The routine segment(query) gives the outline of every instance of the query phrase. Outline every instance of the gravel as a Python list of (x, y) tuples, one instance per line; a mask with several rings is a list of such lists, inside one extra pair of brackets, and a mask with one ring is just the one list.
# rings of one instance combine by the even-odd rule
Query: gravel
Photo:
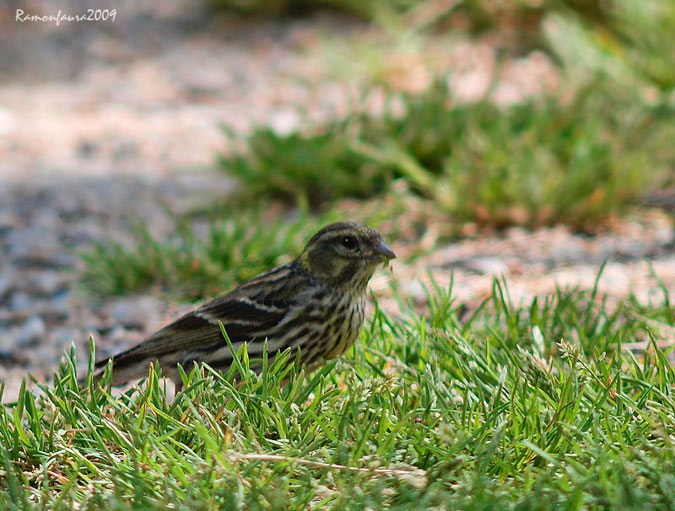
[(158, 299), (150, 296), (132, 296), (99, 300), (87, 294), (79, 279), (81, 263), (78, 254), (95, 242), (113, 239), (128, 243), (134, 226), (140, 219), (152, 226), (155, 235), (165, 237), (170, 233), (174, 214), (171, 204), (181, 204), (182, 213), (188, 202), (207, 204), (223, 199), (233, 192), (233, 181), (220, 173), (207, 173), (194, 179), (181, 175), (158, 177), (104, 176), (89, 178), (68, 175), (44, 176), (36, 183), (13, 179), (4, 182), (0, 192), (0, 199), (6, 218), (12, 218), (0, 233), (0, 381), (11, 382), (4, 398), (10, 400), (22, 376), (30, 372), (42, 379), (49, 376), (64, 352), (73, 344), (78, 348), (80, 369), (85, 368), (89, 334), (96, 336), (101, 355), (110, 354), (139, 341), (150, 331), (159, 327), (166, 318), (161, 314), (165, 307)]

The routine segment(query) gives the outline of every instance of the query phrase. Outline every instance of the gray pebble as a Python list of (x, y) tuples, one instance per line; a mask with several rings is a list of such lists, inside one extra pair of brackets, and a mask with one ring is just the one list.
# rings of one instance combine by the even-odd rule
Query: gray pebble
[(0, 275), (0, 301), (14, 288), (14, 284), (12, 280), (8, 275)]
[(115, 326), (122, 326), (127, 329), (138, 330), (145, 330), (146, 325), (156, 313), (158, 307), (155, 299), (147, 297), (134, 297), (132, 298), (119, 299), (104, 306), (104, 312), (108, 315)]
[(487, 257), (480, 258), (475, 258), (466, 260), (463, 265), (468, 270), (480, 274), (505, 275), (509, 273), (509, 269), (505, 262), (501, 258)]
[(111, 233), (106, 229), (105, 222), (98, 218), (88, 218), (88, 219), (64, 225), (63, 230), (63, 237), (69, 244), (80, 245), (95, 241), (106, 240)]
[(15, 314), (28, 312), (32, 310), (33, 306), (32, 300), (25, 292), (21, 291), (16, 291), (11, 294), (8, 310)]
[(61, 354), (65, 348), (69, 348), (72, 343), (77, 343), (83, 336), (81, 332), (76, 328), (63, 326), (61, 327), (55, 327), (50, 329), (49, 334), (54, 346), (57, 350), (56, 356)]
[(39, 309), (39, 314), (47, 323), (64, 322), (71, 316), (71, 309), (72, 311), (70, 300), (68, 294), (63, 294), (54, 297), (51, 299), (44, 302)]
[(617, 248), (617, 255), (620, 257), (625, 257), (631, 259), (637, 259), (642, 258), (647, 256), (650, 247), (643, 243), (636, 242), (632, 240), (628, 239), (620, 240), (619, 246)]
[(50, 297), (62, 291), (66, 288), (62, 274), (54, 271), (42, 271), (38, 272), (31, 272), (26, 278), (26, 285), (24, 289), (32, 296), (43, 296)]
[(20, 226), (19, 220), (16, 216), (9, 212), (5, 210), (0, 210), (0, 237), (3, 236), (16, 229)]
[[(558, 265), (575, 264), (584, 261), (584, 259), (588, 257), (587, 251), (581, 242), (571, 239), (567, 243), (557, 247), (552, 255), (551, 259)], [(613, 249), (609, 249), (610, 254)]]
[(75, 261), (64, 249), (58, 237), (57, 230), (34, 227), (30, 227), (20, 230), (13, 231), (7, 236), (8, 254), (14, 264), (21, 267), (40, 268), (67, 267), (73, 265)]
[(36, 252), (62, 251), (62, 248), (57, 236), (53, 231), (36, 227), (28, 227), (21, 230), (13, 231), (7, 238), (9, 246), (9, 255), (16, 257)]
[(38, 316), (31, 316), (19, 330), (16, 341), (16, 347), (26, 347), (39, 344), (42, 338), (46, 333), (46, 326), (43, 320)]
[(69, 268), (74, 266), (76, 262), (73, 257), (65, 253), (37, 252), (33, 252), (31, 253), (24, 253), (20, 254), (14, 258), (13, 262), (16, 266), (26, 268)]
[[(0, 350), (0, 365), (8, 367), (17, 366), (27, 366), (30, 360), (26, 357), (26, 353), (21, 351), (10, 351)], [(0, 378), (1, 380), (5, 379)]]
[[(41, 369), (49, 373), (56, 369), (58, 363), (65, 350), (62, 348), (57, 351), (54, 346), (47, 344), (41, 344), (32, 349), (26, 351), (26, 356), (30, 361), (32, 367)], [(69, 347), (65, 349), (69, 351)]]
[(10, 329), (0, 328), (0, 351), (5, 352), (12, 350), (15, 344), (13, 332)]

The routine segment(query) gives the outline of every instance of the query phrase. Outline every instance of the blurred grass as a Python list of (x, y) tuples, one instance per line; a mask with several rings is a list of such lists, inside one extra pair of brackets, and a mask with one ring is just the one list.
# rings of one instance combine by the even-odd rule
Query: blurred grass
[(275, 266), (287, 262), (300, 253), (306, 242), (319, 227), (333, 218), (331, 212), (317, 218), (302, 214), (272, 220), (255, 211), (231, 211), (215, 211), (205, 225), (206, 233), (199, 233), (191, 219), (179, 220), (174, 234), (167, 240), (154, 238), (144, 225), (139, 225), (129, 243), (100, 242), (82, 255), (84, 266), (82, 277), (89, 291), (102, 295), (121, 294), (153, 288), (184, 298), (193, 299), (218, 295), (237, 284)]
[(495, 280), (493, 296), (466, 316), (451, 289), (430, 288), (424, 315), (404, 301), (395, 315), (378, 309), (351, 354), (306, 376), (294, 365), (268, 361), (261, 376), (248, 372), (251, 362), (243, 349), (238, 362), (224, 377), (206, 368), (185, 377), (185, 391), (171, 403), (157, 374), (151, 371), (145, 385), (113, 396), (105, 379), (101, 389), (89, 382), (84, 390), (77, 387), (74, 354), (67, 358), (51, 385), (35, 393), (22, 387), (17, 402), (0, 405), (0, 506), (6, 510), (54, 509), (124, 510), (131, 509), (282, 509), (603, 510), (670, 510), (675, 499), (675, 458), (672, 443), (675, 408), (672, 398), (675, 376), (671, 364), (673, 311), (667, 296), (649, 305), (639, 305), (631, 298), (611, 307), (597, 291), (560, 290), (556, 295), (519, 306), (510, 303), (507, 289)]
[[(561, 0), (498, 2), (429, 0), (417, 3), (376, 1), (368, 4), (372, 12), (363, 16), (385, 24), (388, 33), (399, 33), (401, 40), (421, 42), (410, 34), (495, 32), (504, 36), (495, 40), (509, 56), (539, 48), (556, 59), (562, 79), (558, 94), (548, 98), (533, 98), (501, 110), (492, 104), (489, 96), (473, 104), (459, 104), (440, 78), (429, 90), (418, 94), (389, 94), (388, 100), (397, 107), (375, 114), (356, 108), (341, 120), (303, 126), (297, 133), (281, 134), (261, 125), (245, 138), (228, 133), (232, 150), (220, 159), (221, 168), (239, 178), (250, 197), (279, 198), (316, 207), (344, 197), (366, 198), (387, 192), (393, 179), (403, 179), (456, 221), (471, 221), (499, 226), (516, 224), (531, 226), (561, 222), (585, 229), (622, 210), (649, 187), (657, 188), (673, 179), (675, 163), (673, 118), (675, 3), (664, 0), (625, 0), (595, 1)], [(377, 75), (387, 51), (378, 50), (378, 58), (364, 57), (375, 68), (370, 79), (387, 82)], [(302, 4), (308, 8), (324, 2), (275, 2), (283, 10)], [(331, 6), (354, 11), (353, 1), (330, 1)], [(270, 6), (264, 1), (247, 4), (266, 11)], [(359, 60), (361, 40), (350, 57)]]
[(382, 27), (404, 31), (431, 31), (451, 33), (466, 32), (473, 35), (489, 32), (504, 33), (520, 51), (535, 48), (541, 48), (557, 53), (557, 48), (550, 48), (550, 42), (542, 29), (551, 19), (563, 19), (585, 35), (587, 47), (591, 46), (635, 74), (644, 77), (662, 90), (668, 91), (675, 87), (675, 70), (672, 62), (675, 55), (675, 39), (671, 36), (675, 29), (675, 4), (670, 0), (530, 0), (495, 1), (487, 0), (374, 0), (367, 2), (352, 0), (209, 0), (209, 5), (217, 11), (240, 11), (277, 16), (281, 14), (294, 15), (324, 8), (344, 11), (374, 22)]
[(675, 87), (675, 70), (672, 64), (675, 53), (675, 41), (672, 34), (675, 29), (675, 4), (667, 0), (612, 0), (602, 12), (602, 18), (594, 22), (585, 18), (579, 13), (572, 15), (568, 13), (550, 14), (543, 20), (543, 30), (553, 53), (562, 59), (565, 68), (570, 71), (582, 71), (584, 67), (602, 70), (628, 85), (649, 85), (667, 94), (672, 92)]
[(317, 206), (345, 196), (363, 198), (386, 192), (393, 179), (403, 179), (453, 219), (496, 225), (538, 225), (562, 222), (582, 227), (619, 212), (638, 194), (671, 172), (675, 161), (673, 115), (675, 109), (669, 104), (647, 105), (634, 93), (629, 93), (599, 79), (576, 92), (571, 99), (560, 97), (539, 98), (502, 108), (487, 99), (476, 103), (458, 103), (446, 83), (441, 80), (423, 94), (391, 93), (381, 115), (355, 111), (346, 118), (286, 135), (261, 126), (242, 139), (232, 140), (232, 153), (220, 157), (220, 167), (240, 179), (250, 197), (281, 198)]
[(392, 14), (397, 13), (403, 13), (410, 9), (418, 3), (414, 0), (375, 0), (371, 2), (361, 2), (357, 0), (206, 0), (207, 5), (214, 11), (230, 11), (247, 14), (253, 14), (267, 16), (275, 16), (284, 15), (289, 16), (306, 14), (321, 9), (332, 9), (352, 14), (367, 19), (372, 19), (377, 16), (384, 13)]
[(229, 155), (219, 155), (219, 165), (228, 172), (237, 177), (245, 184), (245, 193), (251, 198), (279, 198), (313, 206), (317, 206), (345, 196), (364, 198), (383, 190), (389, 179), (386, 169), (364, 157), (349, 146), (349, 134), (352, 129), (361, 130), (368, 117), (356, 114), (343, 121), (335, 121), (322, 126), (313, 126), (305, 133), (279, 134), (267, 126), (257, 126), (250, 135), (240, 135), (229, 129), (225, 130), (231, 150)]

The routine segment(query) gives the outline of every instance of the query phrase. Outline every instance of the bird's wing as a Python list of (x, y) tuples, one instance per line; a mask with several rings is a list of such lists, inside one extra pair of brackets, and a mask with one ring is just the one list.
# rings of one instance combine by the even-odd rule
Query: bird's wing
[[(113, 357), (116, 368), (141, 361), (159, 359), (176, 352), (188, 353), (197, 351), (205, 351), (226, 345), (218, 322), (222, 323), (233, 345), (241, 344), (272, 330), (281, 322), (288, 312), (294, 299), (307, 285), (304, 278), (291, 263), (274, 269), (251, 280), (229, 293), (205, 304), (201, 307), (185, 315), (158, 331), (138, 345)], [(100, 368), (107, 364), (107, 360), (102, 360), (95, 365)]]

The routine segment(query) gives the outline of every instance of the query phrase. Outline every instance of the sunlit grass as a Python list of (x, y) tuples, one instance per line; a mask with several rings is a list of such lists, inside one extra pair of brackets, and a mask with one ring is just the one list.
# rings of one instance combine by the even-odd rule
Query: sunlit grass
[(78, 390), (73, 355), (68, 357), (51, 384), (36, 395), (22, 388), (17, 403), (4, 405), (0, 418), (1, 481), (0, 503), (4, 509), (167, 509), (383, 509), (670, 509), (674, 500), (675, 460), (671, 439), (675, 422), (675, 374), (669, 361), (672, 354), (673, 309), (667, 301), (646, 306), (629, 299), (611, 307), (595, 291), (563, 290), (520, 307), (509, 303), (506, 286), (495, 281), (494, 294), (479, 308), (466, 313), (450, 289), (430, 289), (427, 305), (400, 303), (400, 312), (386, 313), (378, 308), (356, 347), (345, 358), (307, 375), (291, 364), (265, 362), (262, 376), (248, 373), (250, 361), (243, 350), (227, 376), (216, 375), (206, 368), (186, 376), (185, 391), (171, 403), (157, 374), (152, 371), (144, 385), (116, 396), (91, 384)]

